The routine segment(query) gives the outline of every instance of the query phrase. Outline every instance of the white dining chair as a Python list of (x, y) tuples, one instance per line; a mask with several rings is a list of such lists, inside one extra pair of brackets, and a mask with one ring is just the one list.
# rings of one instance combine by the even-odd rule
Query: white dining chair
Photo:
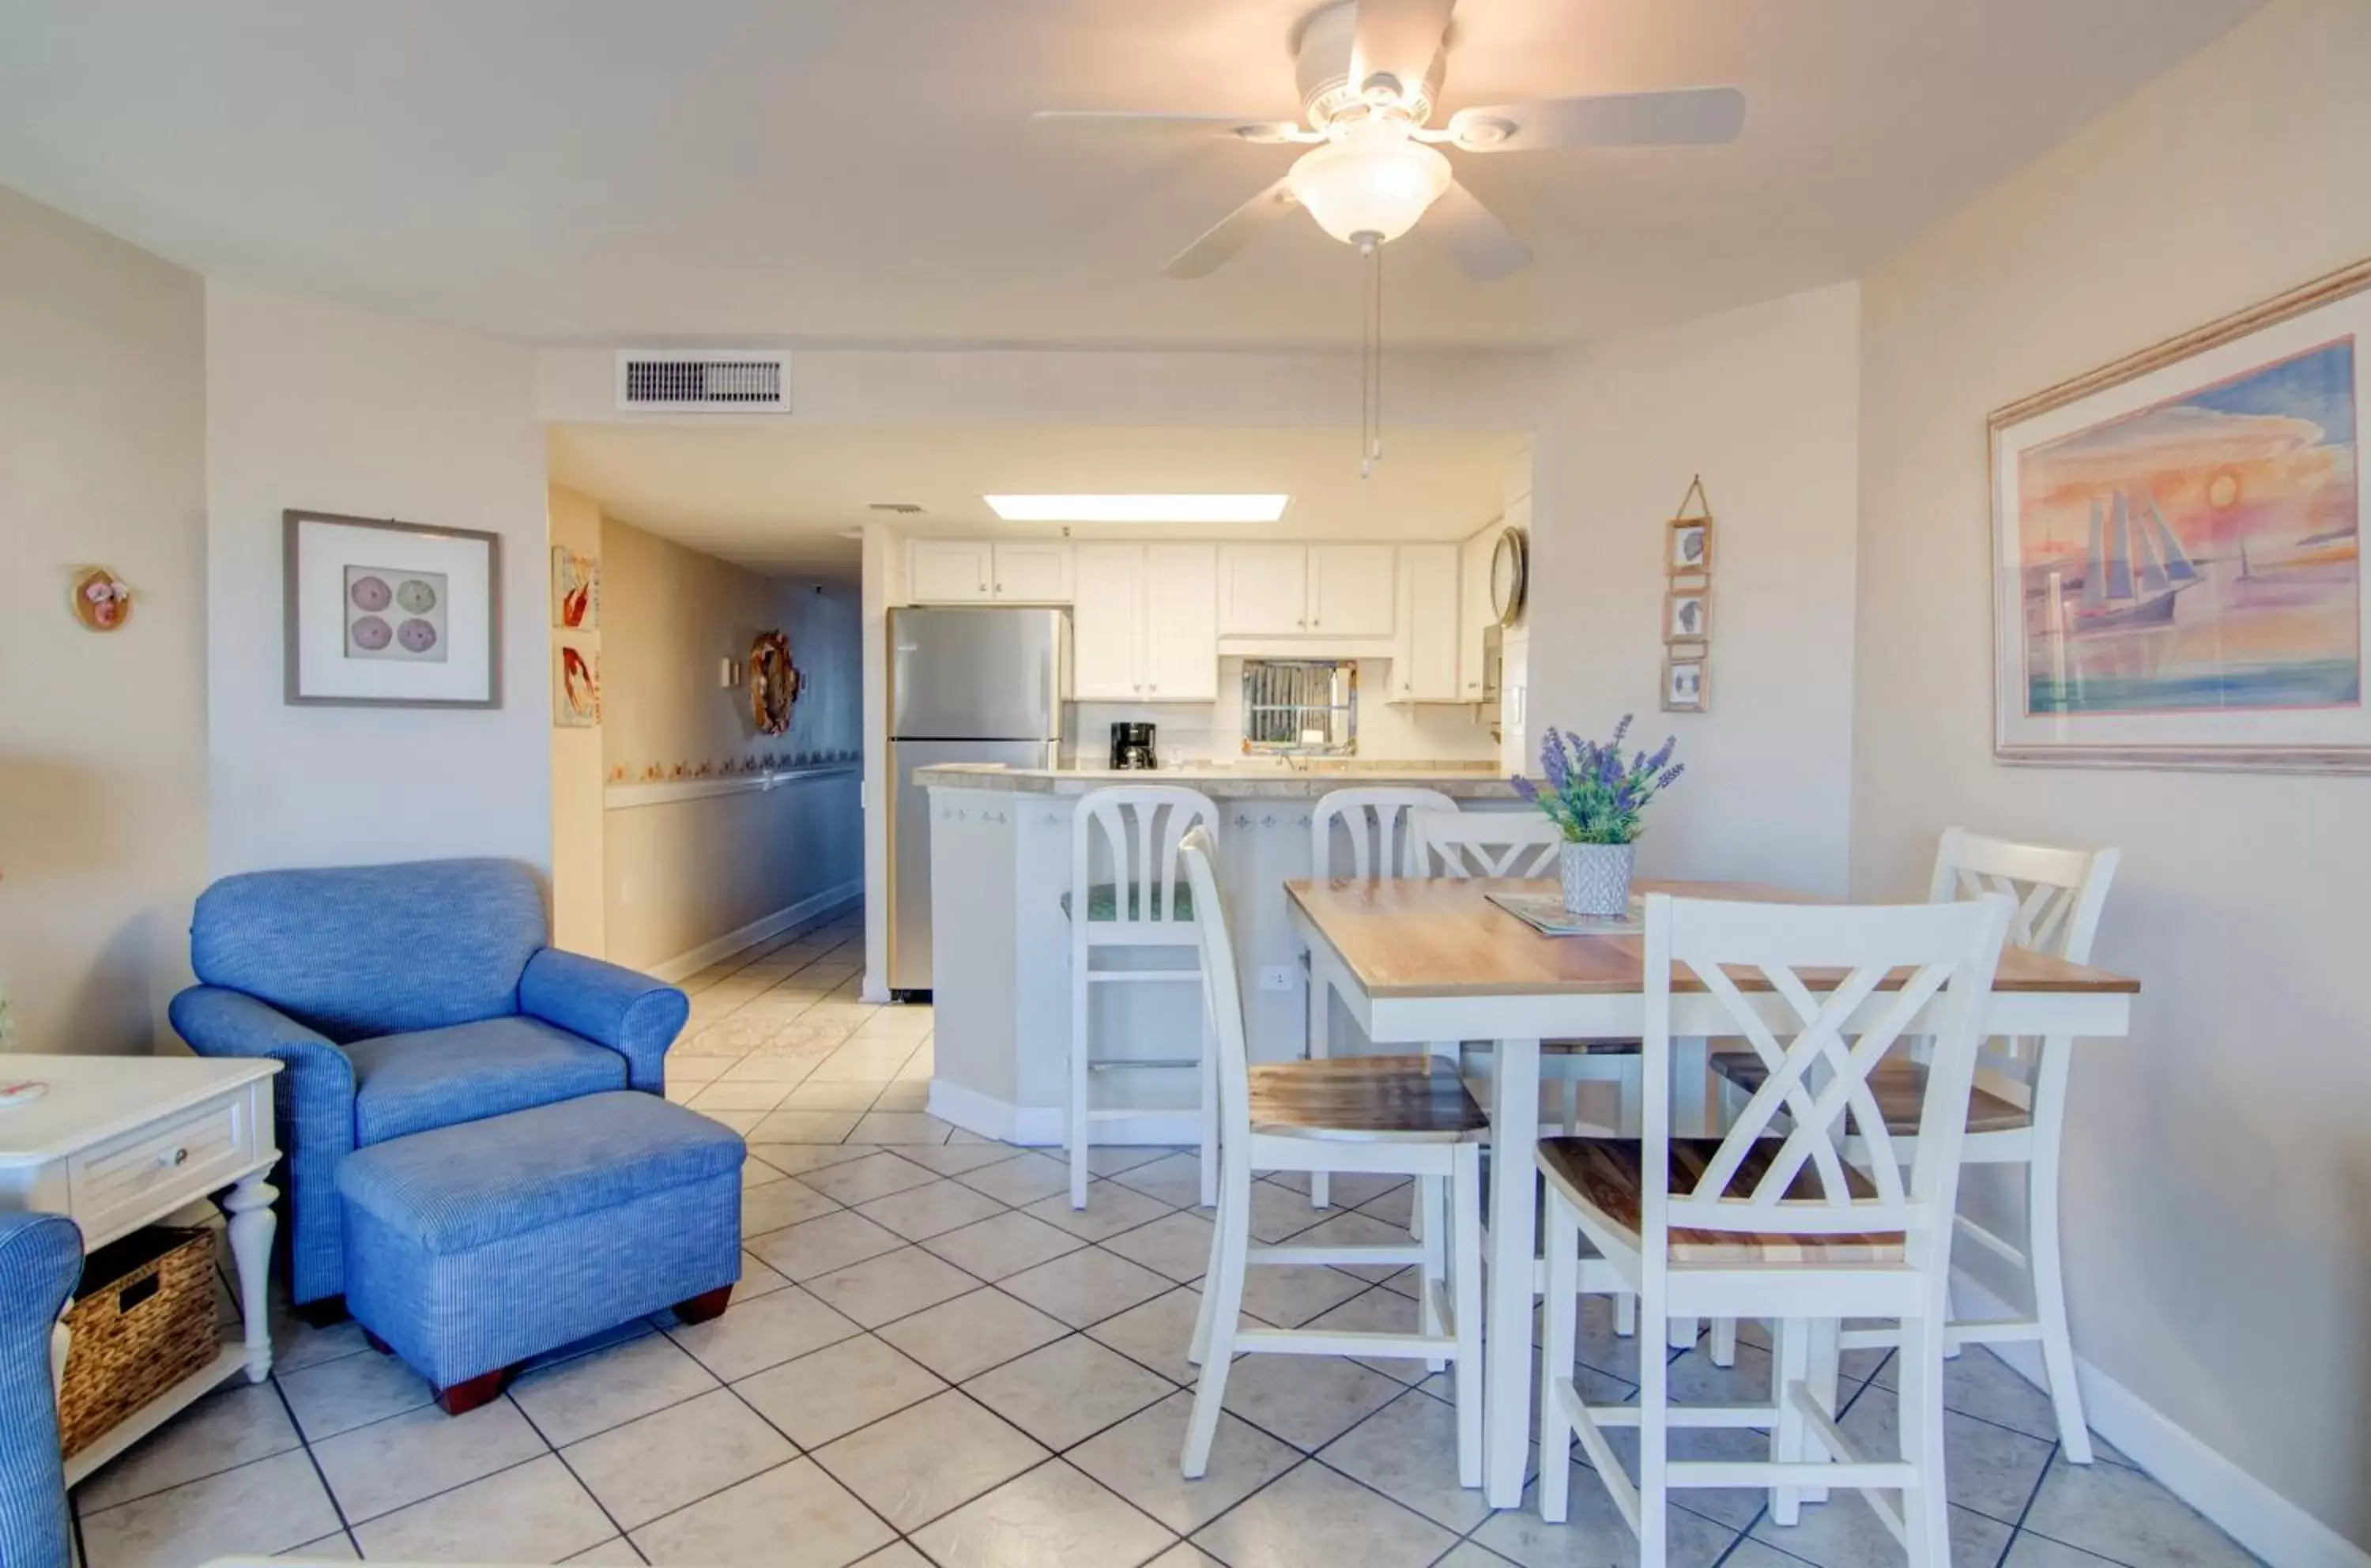
[[(2013, 905), (2001, 894), (1961, 905), (1822, 907), (1673, 899), (1658, 894), (1646, 899), (1642, 1139), (1552, 1138), (1536, 1157), (1549, 1187), (1541, 1403), (1540, 1512), (1551, 1523), (1566, 1518), (1576, 1436), (1622, 1518), (1638, 1535), (1642, 1568), (1667, 1563), (1667, 1501), (1672, 1489), (1767, 1485), (1775, 1524), (1796, 1524), (1801, 1503), (1838, 1485), (1859, 1489), (1916, 1568), (1949, 1568), (1943, 1443), (1943, 1341), (1952, 1220), (1980, 1006), (1990, 990)], [(1666, 1357), (1642, 1354), (1636, 1402), (1595, 1405), (1581, 1399), (1572, 1376), (1579, 1293), (1630, 1289), (1648, 1327), (1680, 1317), (1764, 1317), (1779, 1324), (1768, 1405), (1674, 1405)], [(1817, 1326), (1850, 1317), (1899, 1320), (1899, 1457), (1864, 1456), (1833, 1421), (1833, 1393), (1815, 1378)], [(1718, 1139), (1672, 1136), (1673, 966), (1691, 977), (1690, 1008), (1716, 1011), (1720, 1028), (1688, 1032), (1742, 1035), (1768, 1075)], [(1932, 1042), (1914, 1157), (1899, 1162), (1869, 1078), (1913, 1021)], [(1683, 1461), (1671, 1458), (1670, 1433), (1689, 1426), (1768, 1430), (1769, 1460)], [(1638, 1429), (1635, 1479), (1606, 1435), (1619, 1425)], [(1861, 1139), (1873, 1157), (1864, 1172), (1845, 1159), (1845, 1141)], [(1896, 990), (1879, 992), (1893, 972), (1907, 972)]]
[[(1193, 1057), (1151, 1058), (1096, 1055), (1093, 1037), (1093, 996), (1098, 988), (1136, 984), (1184, 987), (1199, 980), (1199, 912), (1179, 873), (1178, 847), (1191, 829), (1217, 830), (1217, 805), (1198, 791), (1177, 786), (1128, 786), (1096, 789), (1081, 797), (1073, 816), (1070, 885), (1062, 901), (1070, 931), (1070, 1028), (1066, 1126), (1071, 1206), (1086, 1207), (1091, 1148), (1097, 1125), (1142, 1116), (1148, 1108), (1099, 1096), (1094, 1086), (1100, 1078), (1192, 1072), (1197, 1077), (1194, 1104), (1200, 1129), (1202, 1204), (1216, 1202), (1217, 1100), (1208, 1020), (1200, 1021), (1201, 1047)], [(1094, 955), (1108, 950), (1128, 950), (1126, 961), (1097, 966)], [(1199, 991), (1185, 993), (1199, 1013)], [(1145, 963), (1166, 949), (1168, 963)]]
[[(1969, 1101), (1962, 1163), (2024, 1166), (2027, 1236), (2021, 1247), (1963, 1214), (1957, 1217), (1957, 1234), (2024, 1273), (2032, 1314), (1976, 1320), (1954, 1313), (1945, 1334), (1949, 1352), (1965, 1343), (2039, 1343), (2065, 1456), (2072, 1463), (2090, 1463), (2093, 1453), (2076, 1373), (2065, 1295), (2059, 1226), (2060, 1187), (2072, 1039), (2054, 1037), (1997, 1037), (1983, 1043)], [(1930, 882), (1930, 901), (1943, 904), (1997, 893), (2015, 902), (2007, 940), (2010, 945), (2086, 964), (2120, 856), (2115, 849), (2089, 851), (2018, 844), (1954, 827), (1943, 833)], [(1928, 1077), (1927, 1065), (1903, 1052), (1872, 1074), (1872, 1089), (1893, 1133), (1894, 1156), (1908, 1160), (1916, 1151), (1915, 1127)], [(1752, 1056), (1716, 1056), (1714, 1068), (1741, 1095), (1758, 1089), (1765, 1071)], [(1891, 1329), (1846, 1330), (1841, 1348), (1879, 1347), (1895, 1343)]]
[[(1238, 1353), (1402, 1357), (1452, 1369), (1460, 1484), (1482, 1485), (1482, 1260), (1479, 1147), (1488, 1122), (1451, 1063), (1421, 1055), (1371, 1056), (1248, 1065), (1239, 978), (1209, 833), (1197, 827), (1181, 846), (1201, 941), (1201, 974), (1216, 1043), (1220, 1198), (1190, 1355), (1200, 1369), (1180, 1467), (1188, 1480), (1205, 1475), (1232, 1361)], [(1424, 1240), (1360, 1245), (1253, 1244), (1252, 1176), (1264, 1170), (1412, 1176), (1427, 1220)], [(1409, 1305), (1415, 1326), (1406, 1333), (1247, 1327), (1242, 1322), (1242, 1297), (1250, 1266), (1419, 1266), (1419, 1300)]]
[[(1331, 790), (1317, 799), (1311, 813), (1312, 856), (1310, 876), (1320, 880), (1344, 875), (1354, 878), (1387, 880), (1422, 874), (1413, 820), (1419, 812), (1457, 812), (1456, 801), (1437, 790), (1402, 787), (1358, 787)], [(1320, 981), (1309, 954), (1303, 953), (1308, 1006), (1304, 1054), (1312, 1060), (1330, 1056), (1330, 990)], [(1311, 1203), (1316, 1209), (1330, 1206), (1330, 1182), (1322, 1174), (1311, 1178)], [(1444, 1043), (1439, 1053), (1452, 1054), (1456, 1047)]]

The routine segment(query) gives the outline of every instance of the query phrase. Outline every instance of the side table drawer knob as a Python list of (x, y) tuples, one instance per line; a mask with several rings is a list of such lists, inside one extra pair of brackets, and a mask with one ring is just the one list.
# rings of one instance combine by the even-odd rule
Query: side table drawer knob
[(181, 1166), (186, 1163), (189, 1158), (189, 1152), (186, 1147), (178, 1147), (158, 1155), (158, 1163), (162, 1166), (169, 1168)]

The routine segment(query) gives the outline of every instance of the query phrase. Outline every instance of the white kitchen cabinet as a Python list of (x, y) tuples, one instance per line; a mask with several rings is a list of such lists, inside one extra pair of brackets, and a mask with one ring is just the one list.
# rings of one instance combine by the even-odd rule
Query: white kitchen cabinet
[(1461, 608), (1459, 573), (1461, 547), (1454, 544), (1414, 544), (1398, 547), (1396, 640), (1389, 693), (1394, 702), (1443, 702), (1462, 700), (1460, 656)]
[(1079, 544), (1073, 553), (1072, 654), (1074, 697), (1080, 700), (1135, 700), (1142, 696), (1139, 651), (1142, 639), (1144, 581), (1144, 546), (1121, 544)]
[(1505, 524), (1496, 521), (1464, 541), (1459, 548), (1460, 606), (1457, 663), (1459, 698), (1478, 703), (1486, 695), (1485, 631), (1497, 621), (1490, 596), (1490, 569), (1496, 544)]
[(1080, 544), (1074, 551), (1073, 694), (1080, 700), (1209, 702), (1217, 698), (1216, 548), (1207, 544)]
[(988, 602), (993, 597), (993, 552), (989, 542), (982, 540), (913, 539), (910, 543), (908, 598), (915, 604)]
[(1070, 544), (1052, 541), (999, 541), (992, 546), (992, 598), (998, 603), (1065, 604), (1073, 600), (1073, 548)]
[(1213, 545), (1179, 543), (1146, 545), (1143, 665), (1147, 698), (1163, 701), (1214, 701), (1218, 695), (1217, 615), (1217, 550)]
[(1307, 629), (1311, 634), (1335, 638), (1388, 638), (1394, 635), (1395, 595), (1394, 567), (1396, 549), (1389, 545), (1318, 545), (1307, 546)]
[(1218, 631), (1221, 636), (1300, 636), (1309, 632), (1309, 546), (1298, 544), (1233, 544), (1217, 548), (1218, 594), (1217, 601)]

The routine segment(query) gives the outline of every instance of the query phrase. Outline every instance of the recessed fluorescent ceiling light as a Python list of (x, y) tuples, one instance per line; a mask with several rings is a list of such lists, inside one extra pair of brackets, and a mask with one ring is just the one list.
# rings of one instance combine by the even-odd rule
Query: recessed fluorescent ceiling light
[(1286, 494), (1217, 493), (1186, 494), (1091, 494), (989, 495), (982, 497), (1001, 520), (1054, 523), (1211, 523), (1271, 522), (1279, 518), (1290, 499)]

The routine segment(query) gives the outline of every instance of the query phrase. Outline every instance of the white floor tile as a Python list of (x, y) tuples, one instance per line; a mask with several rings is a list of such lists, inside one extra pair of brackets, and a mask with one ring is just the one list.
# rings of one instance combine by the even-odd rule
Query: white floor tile
[(919, 1248), (907, 1247), (804, 1282), (809, 1290), (839, 1313), (867, 1328), (881, 1325), (975, 1289), (978, 1282), (960, 1269)]
[(753, 1238), (837, 1211), (842, 1205), (797, 1179), (785, 1177), (744, 1191), (742, 1205), (742, 1235)]
[(1063, 1336), (1070, 1332), (1064, 1324), (1001, 1292), (982, 1288), (890, 1323), (876, 1331), (878, 1336), (944, 1378), (959, 1381)]
[(737, 1382), (734, 1391), (803, 1448), (813, 1449), (891, 1413), (942, 1392), (947, 1385), (926, 1367), (871, 1335), (850, 1339)]
[(1316, 1562), (1359, 1564), (1359, 1568), (1414, 1568), (1429, 1563), (1455, 1543), (1455, 1536), (1396, 1504), (1319, 1465), (1303, 1464), (1220, 1517), (1194, 1538), (1197, 1544), (1233, 1568), (1299, 1568)]
[(813, 1457), (830, 1473), (901, 1531), (911, 1531), (1044, 1460), (1047, 1450), (960, 1392), (950, 1391), (898, 1412), (816, 1450)]
[(1088, 1207), (1073, 1210), (1066, 1190), (1029, 1204), (1024, 1212), (1090, 1241), (1098, 1241), (1154, 1221), (1171, 1212), (1171, 1205), (1110, 1181), (1098, 1180), (1090, 1183)]
[(656, 1568), (681, 1564), (714, 1568), (841, 1568), (895, 1542), (887, 1526), (811, 1460), (803, 1458), (707, 1497), (634, 1532), (634, 1542)]
[(1213, 1441), (1209, 1469), (1201, 1480), (1186, 1481), (1179, 1468), (1193, 1395), (1180, 1391), (1080, 1445), (1063, 1456), (1070, 1462), (1179, 1533), (1191, 1533), (1304, 1459), (1300, 1451), (1222, 1412)]
[(711, 1389), (719, 1381), (681, 1347), (664, 1334), (653, 1334), (519, 1378), (509, 1394), (549, 1442), (559, 1447)]
[(954, 1182), (941, 1180), (861, 1204), (857, 1212), (909, 1240), (919, 1241), (1004, 1212), (995, 1200)]
[(299, 1447), (299, 1437), (276, 1389), (268, 1384), (249, 1385), (241, 1380), (204, 1398), (83, 1482), (74, 1493), (77, 1512), (89, 1513)]
[[(1893, 1568), (1903, 1561), (1902, 1549), (1857, 1493), (1835, 1492), (1826, 1504), (1803, 1506), (1798, 1526), (1780, 1528), (1764, 1516), (1751, 1530), (1751, 1538), (1823, 1568)], [(2009, 1526), (1963, 1507), (1953, 1506), (1949, 1522), (1953, 1568), (1990, 1568), (1998, 1562), (2012, 1535)], [(2148, 1568), (2169, 1560), (2154, 1559)]]
[(948, 1144), (937, 1146), (910, 1146), (900, 1150), (900, 1157), (943, 1175), (954, 1176), (1018, 1157), (1023, 1152), (1010, 1146), (992, 1142), (961, 1141), (952, 1138)]
[(978, 1278), (994, 1281), (1080, 1249), (1086, 1243), (1070, 1233), (1014, 1210), (934, 1236), (922, 1243), (929, 1251)]
[(794, 1285), (781, 1289), (749, 1301), (735, 1301), (723, 1315), (703, 1323), (670, 1327), (667, 1333), (715, 1377), (729, 1383), (859, 1333), (861, 1328)]
[(965, 1173), (956, 1179), (1002, 1203), (1019, 1206), (1068, 1190), (1069, 1175), (1065, 1162), (1034, 1151)]
[(396, 1356), (368, 1352), (282, 1374), (277, 1379), (307, 1441), (318, 1442), (341, 1432), (430, 1402), (434, 1390)]
[(1186, 1358), (1200, 1299), (1197, 1291), (1182, 1286), (1094, 1324), (1086, 1331), (1090, 1336), (1176, 1382), (1191, 1385), (1198, 1371)]
[(1111, 1180), (1177, 1207), (1200, 1205), (1200, 1168), (1198, 1155), (1191, 1152), (1174, 1152), (1160, 1159), (1116, 1174)]
[[(1603, 1568), (1612, 1563), (1630, 1568), (1638, 1562), (1637, 1539), (1602, 1485), (1590, 1477), (1577, 1474), (1570, 1491), (1567, 1521), (1553, 1526), (1539, 1517), (1535, 1484), (1526, 1489), (1519, 1508), (1496, 1513), (1473, 1533), (1472, 1540), (1525, 1568)], [(1736, 1539), (1736, 1531), (1674, 1506), (1667, 1512), (1669, 1568), (1709, 1568)]]
[(1063, 1450), (1174, 1392), (1172, 1383), (1084, 1336), (1070, 1336), (1012, 1360), (965, 1383), (966, 1392), (1051, 1449)]
[(574, 1444), (562, 1451), (562, 1458), (620, 1528), (630, 1531), (713, 1493), (796, 1458), (797, 1450), (757, 1412), (728, 1389), (719, 1389)]
[(859, 1113), (837, 1111), (777, 1111), (766, 1113), (762, 1119), (745, 1129), (745, 1136), (753, 1143), (783, 1142), (837, 1143), (846, 1139), (855, 1127)]
[(341, 1522), (309, 1458), (299, 1450), (260, 1460), (84, 1516), (81, 1528), (88, 1568), (185, 1568), (229, 1554), (270, 1554), (338, 1531)]
[(803, 1222), (750, 1240), (748, 1249), (772, 1268), (792, 1281), (807, 1280), (906, 1245), (902, 1238), (850, 1211)]
[(467, 1414), (453, 1418), (433, 1404), (336, 1436), (313, 1446), (313, 1456), (349, 1523), (371, 1518), (550, 1451), (519, 1410), (507, 1400), (498, 1400)]
[(1397, 1399), (1319, 1451), (1318, 1458), (1461, 1535), (1474, 1528), (1491, 1512), (1480, 1491), (1465, 1489), (1460, 1482), (1456, 1440), (1456, 1412), (1453, 1406), (1412, 1390)]
[(550, 1563), (604, 1542), (616, 1533), (615, 1526), (556, 1456), (548, 1456), (425, 1500), (355, 1528), (355, 1536), (366, 1558), (400, 1560), (411, 1562)]
[(1024, 1271), (1000, 1282), (1000, 1288), (1072, 1326), (1086, 1327), (1166, 1292), (1173, 1286), (1164, 1277), (1116, 1255), (1091, 1246)]
[(809, 1185), (843, 1204), (856, 1205), (926, 1184), (937, 1179), (934, 1173), (894, 1153), (878, 1150), (857, 1161), (810, 1173), (803, 1178)]
[(1083, 1474), (1057, 1459), (1037, 1467), (916, 1532), (915, 1542), (943, 1568), (1136, 1568), (1172, 1539), (1169, 1532)]
[(1403, 1385), (1349, 1361), (1334, 1358), (1281, 1355), (1255, 1355), (1239, 1358), (1229, 1370), (1223, 1408), (1286, 1441), (1311, 1452), (1322, 1447), (1403, 1392)]
[(1107, 1251), (1146, 1266), (1182, 1285), (1200, 1280), (1207, 1267), (1215, 1225), (1203, 1212), (1179, 1209), (1158, 1220), (1108, 1238), (1100, 1244)]
[(2114, 1465), (2075, 1466), (2059, 1459), (2052, 1464), (2024, 1521), (2024, 1529), (2137, 1568), (2236, 1568), (2255, 1560), (2217, 1528), (2143, 1472)]

